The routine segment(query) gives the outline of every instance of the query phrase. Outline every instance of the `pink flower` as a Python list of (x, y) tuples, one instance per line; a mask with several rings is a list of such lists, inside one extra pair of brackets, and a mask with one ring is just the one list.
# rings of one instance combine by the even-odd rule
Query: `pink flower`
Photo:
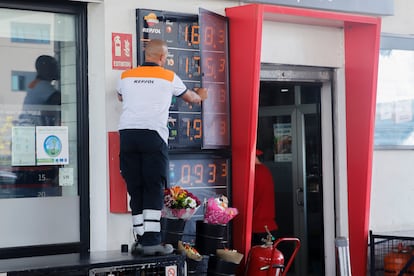
[(223, 196), (219, 197), (221, 198), (209, 198), (207, 203), (206, 210), (204, 217), (204, 222), (212, 224), (226, 224), (238, 214), (238, 210), (235, 208), (227, 207), (227, 198)]

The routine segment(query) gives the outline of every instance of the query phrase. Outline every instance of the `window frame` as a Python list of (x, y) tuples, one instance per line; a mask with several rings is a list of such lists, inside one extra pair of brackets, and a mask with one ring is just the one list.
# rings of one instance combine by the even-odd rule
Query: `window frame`
[(77, 145), (78, 183), (80, 230), (79, 228), (80, 238), (79, 242), (17, 247), (0, 248), (0, 259), (61, 254), (72, 253), (88, 253), (90, 246), (90, 215), (89, 192), (89, 131), (88, 108), (88, 103), (87, 52), (87, 3), (64, 1), (36, 1), (36, 3), (29, 1), (4, 1), (0, 0), (0, 8), (7, 8), (34, 11), (58, 13), (69, 14), (75, 16), (76, 40), (78, 50), (76, 58), (78, 65), (76, 70), (77, 110)]

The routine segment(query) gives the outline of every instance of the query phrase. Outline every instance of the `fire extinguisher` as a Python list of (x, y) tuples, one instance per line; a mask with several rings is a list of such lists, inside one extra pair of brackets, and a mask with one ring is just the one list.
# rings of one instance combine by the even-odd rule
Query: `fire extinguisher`
[[(266, 230), (268, 234), (264, 244), (262, 245), (253, 246), (250, 251), (248, 257), (245, 273), (246, 276), (257, 276), (262, 275), (271, 276), (285, 276), (293, 262), (294, 259), (297, 254), (300, 247), (300, 240), (297, 238), (280, 238), (273, 242), (273, 237), (270, 233), (266, 226)], [(295, 248), (286, 265), (282, 252), (277, 249), (278, 245), (283, 242), (291, 242), (295, 244)]]

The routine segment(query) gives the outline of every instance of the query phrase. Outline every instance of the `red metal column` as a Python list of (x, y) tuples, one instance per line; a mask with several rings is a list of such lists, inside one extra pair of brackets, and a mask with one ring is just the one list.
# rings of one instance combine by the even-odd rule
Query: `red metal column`
[(226, 8), (226, 14), (229, 18), (230, 34), (230, 85), (232, 119), (233, 189), (233, 203), (240, 211), (240, 215), (235, 219), (233, 236), (236, 249), (247, 254), (250, 248), (252, 213), (252, 199), (254, 168), (254, 151), (256, 143), (258, 100), (258, 91), (260, 83), (260, 62), (262, 27), (265, 14), (268, 21), (275, 14), (274, 20), (291, 20), (307, 18), (312, 19), (322, 19), (320, 24), (325, 25), (343, 23), (345, 40), (346, 108), (347, 126), (348, 194), (349, 216), (349, 232), (352, 273), (356, 275), (364, 275), (366, 271), (370, 199), (374, 122), (375, 115), (376, 89), (380, 28), (380, 18), (314, 10), (255, 4)]
[(376, 99), (377, 71), (379, 55), (380, 19), (370, 24), (345, 22), (345, 64), (346, 86), (346, 112), (347, 144), (347, 155), (348, 201), (349, 233), (351, 266), (353, 275), (366, 275), (368, 236), (372, 171), (373, 139), (375, 116)]
[(260, 61), (262, 30), (262, 12), (258, 12), (263, 8), (258, 5), (250, 6), (250, 5), (227, 10), (226, 12), (230, 19), (229, 28), (230, 54), (230, 76), (231, 110), (232, 152), (232, 195), (233, 205), (237, 207), (239, 211), (239, 215), (235, 218), (233, 223), (234, 227), (233, 238), (235, 248), (242, 252), (247, 252), (250, 250), (252, 226), (253, 191), (255, 151), (257, 133), (258, 98), (260, 78)]

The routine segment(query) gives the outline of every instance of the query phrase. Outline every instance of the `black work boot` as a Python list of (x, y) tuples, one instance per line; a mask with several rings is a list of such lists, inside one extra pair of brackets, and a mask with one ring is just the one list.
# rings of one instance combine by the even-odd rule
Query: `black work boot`
[(141, 254), (147, 256), (161, 255), (165, 255), (172, 254), (174, 250), (173, 246), (170, 244), (160, 244), (156, 245), (148, 246), (143, 246), (138, 250), (143, 253)]
[(135, 240), (131, 247), (131, 254), (134, 255), (142, 255), (142, 247), (141, 242), (142, 236), (136, 235)]

